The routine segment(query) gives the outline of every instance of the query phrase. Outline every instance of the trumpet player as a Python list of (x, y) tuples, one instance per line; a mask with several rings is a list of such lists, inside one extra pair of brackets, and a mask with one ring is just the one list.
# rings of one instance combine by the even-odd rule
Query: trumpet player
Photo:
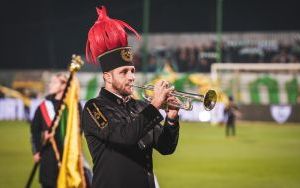
[(153, 149), (164, 155), (172, 154), (175, 150), (178, 142), (179, 130), (178, 113), (179, 109), (175, 107), (170, 107), (167, 111), (164, 126), (159, 123), (164, 119), (159, 110), (162, 106), (168, 102), (178, 102), (176, 97), (169, 94), (174, 90), (168, 86), (168, 82), (162, 80), (156, 83), (154, 87), (154, 94), (150, 103), (131, 98), (133, 91), (133, 84), (135, 80), (135, 69), (132, 55), (131, 47), (128, 46), (126, 29), (130, 30), (137, 36), (137, 32), (127, 24), (119, 20), (113, 19), (108, 17), (105, 7), (97, 8), (99, 17), (89, 32), (87, 44), (87, 57), (91, 62), (100, 63), (103, 74), (104, 86), (101, 90), (98, 97), (90, 100), (85, 105), (82, 116), (82, 125), (89, 149), (94, 163), (93, 174), (92, 187), (103, 188), (153, 188), (157, 187), (154, 180), (153, 170), (152, 155)]

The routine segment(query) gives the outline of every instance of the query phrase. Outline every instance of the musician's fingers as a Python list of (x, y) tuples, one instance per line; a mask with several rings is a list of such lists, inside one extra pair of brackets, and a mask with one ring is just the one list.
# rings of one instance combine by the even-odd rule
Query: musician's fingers
[(162, 91), (161, 95), (165, 97), (166, 100), (173, 95), (170, 94), (174, 91), (170, 88), (164, 88)]
[(170, 85), (168, 81), (164, 80), (161, 80), (161, 86), (165, 88), (169, 88), (169, 84)]
[(181, 103), (179, 99), (178, 98), (174, 96), (170, 96), (169, 98), (168, 96), (167, 103), (170, 104), (170, 109), (174, 109), (172, 110), (176, 109), (177, 110)]
[(169, 88), (170, 84), (168, 81), (164, 81), (164, 84), (165, 88)]
[(156, 84), (159, 86), (162, 86), (163, 84), (163, 80), (159, 80)]
[(176, 97), (174, 96), (169, 96), (167, 100), (168, 102), (175, 101), (176, 101)]

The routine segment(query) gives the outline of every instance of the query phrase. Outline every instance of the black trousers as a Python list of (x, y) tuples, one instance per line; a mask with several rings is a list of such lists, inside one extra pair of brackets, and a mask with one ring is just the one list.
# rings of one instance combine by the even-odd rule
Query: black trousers
[(233, 123), (231, 124), (226, 124), (226, 136), (235, 136), (235, 124)]

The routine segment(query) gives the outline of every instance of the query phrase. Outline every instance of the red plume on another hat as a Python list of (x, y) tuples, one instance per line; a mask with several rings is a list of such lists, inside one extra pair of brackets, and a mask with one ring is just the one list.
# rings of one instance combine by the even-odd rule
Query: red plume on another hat
[[(96, 8), (98, 15), (98, 19), (88, 32), (88, 37), (86, 45), (86, 57), (89, 62), (97, 64), (98, 62), (98, 58), (104, 54), (109, 54), (110, 51), (114, 51), (114, 49), (118, 49), (124, 47), (131, 48), (128, 47), (127, 34), (125, 30), (126, 29), (130, 30), (135, 34), (138, 39), (140, 38), (139, 34), (128, 24), (120, 20), (109, 18), (106, 9), (103, 5), (101, 8)], [(100, 64), (102, 65), (102, 60), (100, 60)], [(108, 61), (104, 63), (109, 63)]]

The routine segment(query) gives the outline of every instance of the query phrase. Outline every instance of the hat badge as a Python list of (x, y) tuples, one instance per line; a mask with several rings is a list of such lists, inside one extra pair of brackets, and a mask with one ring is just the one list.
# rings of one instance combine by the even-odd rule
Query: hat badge
[(129, 49), (122, 49), (121, 52), (121, 56), (124, 61), (128, 62), (132, 62), (133, 58), (133, 54), (131, 50)]

